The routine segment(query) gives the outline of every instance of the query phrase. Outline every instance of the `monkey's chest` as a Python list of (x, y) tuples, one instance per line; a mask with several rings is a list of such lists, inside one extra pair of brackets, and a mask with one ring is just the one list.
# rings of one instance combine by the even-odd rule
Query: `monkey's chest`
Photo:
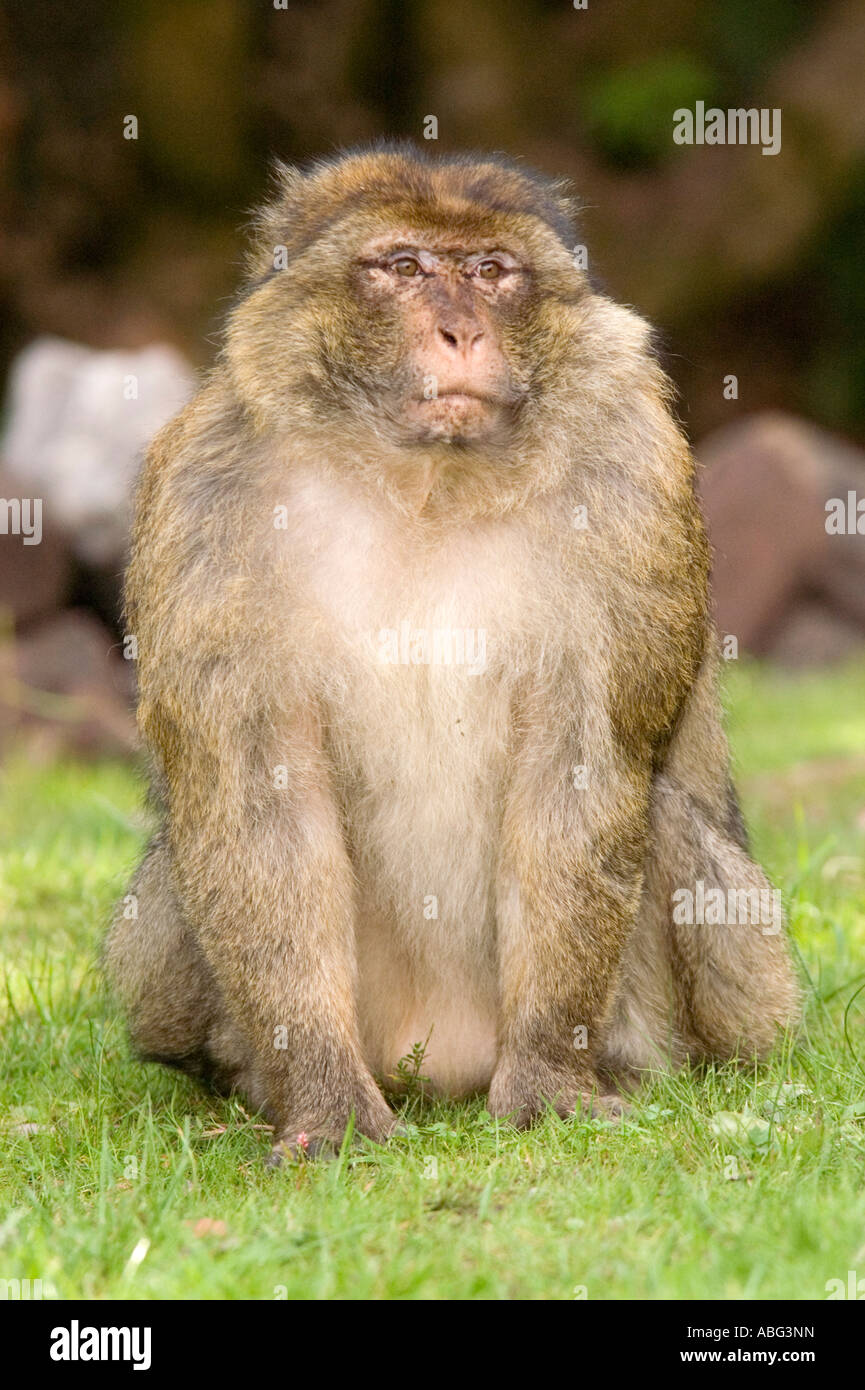
[[(518, 540), (502, 526), (463, 531), (431, 552), (417, 554), (360, 507), (354, 523), (297, 533), (300, 604), (291, 624), (302, 660), (314, 652), (325, 716), (327, 751), (355, 876), (359, 1016), (364, 1049), (373, 1071), (387, 1077), (416, 1043), (427, 1044), (423, 1070), (442, 1091), (458, 1094), (488, 1085), (496, 1060), (498, 1009), (495, 896), (513, 684), (526, 667), (534, 585)], [(318, 489), (316, 498), (324, 510), (329, 498)], [(549, 640), (549, 623), (533, 625)]]
[(479, 672), (434, 664), (387, 662), (356, 674), (332, 710), (331, 748), (342, 790), (347, 839), (357, 882), (357, 947), (361, 1033), (371, 1067), (380, 1075), (391, 1075), (400, 1059), (418, 1042), (426, 1044), (424, 1072), (442, 1092), (458, 1094), (488, 1085), (496, 1055), (497, 1007), (495, 884), (507, 734), (507, 700), (504, 690), (489, 689)]
[(347, 831), (360, 880), (388, 901), (393, 918), (413, 920), (427, 898), (438, 898), (440, 916), (424, 920), (447, 921), (454, 935), (479, 931), (489, 918), (488, 899), (508, 735), (510, 688), (514, 673), (513, 633), (520, 631), (513, 586), (500, 587), (504, 556), (495, 552), (494, 582), (483, 582), (491, 567), (468, 542), (458, 556), (438, 555), (436, 565), (395, 556), (383, 542), (379, 554), (367, 538), (312, 567), (310, 590), (329, 747), (343, 801)]
[(480, 916), (486, 917), (485, 898), (496, 846), (508, 733), (508, 695), (502, 683), (491, 686), (481, 670), (474, 670), (468, 659), (460, 666), (387, 659), (358, 665), (330, 702), (329, 740), (343, 794), (345, 817), (358, 872), (385, 887), (396, 915), (415, 913), (418, 894), (439, 899), (439, 916), (428, 920), (449, 920), (454, 931), (475, 930)]

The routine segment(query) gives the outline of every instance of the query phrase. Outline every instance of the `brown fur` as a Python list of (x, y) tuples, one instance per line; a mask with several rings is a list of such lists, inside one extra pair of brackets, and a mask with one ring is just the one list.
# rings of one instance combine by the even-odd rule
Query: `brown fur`
[[(117, 915), (105, 961), (141, 1051), (244, 1090), (273, 1116), (278, 1143), (338, 1141), (353, 1110), (359, 1131), (381, 1140), (395, 1123), (378, 1085), (414, 1043), (429, 1039), (424, 1070), (442, 1092), (490, 1091), (490, 1110), (528, 1124), (548, 1100), (562, 1113), (650, 1067), (765, 1052), (796, 1013), (797, 994), (783, 937), (756, 926), (680, 926), (670, 913), (677, 887), (766, 888), (764, 876), (747, 855), (731, 793), (707, 609), (708, 557), (688, 449), (667, 407), (668, 390), (639, 317), (594, 293), (570, 257), (572, 209), (559, 189), (498, 161), (428, 158), (407, 148), (352, 154), (304, 173), (282, 169), (276, 198), (258, 220), (248, 290), (230, 318), (223, 357), (194, 401), (155, 440), (141, 479), (127, 593), (129, 628), (139, 639), (140, 727), (156, 759), (165, 823), (136, 876), (137, 918)], [(381, 632), (483, 632), (483, 663), (383, 663)], [(387, 251), (410, 246), (433, 271), (402, 278)], [(488, 284), (465, 258), (496, 252), (511, 259)], [(429, 402), (420, 388), (429, 374), (448, 388)], [(276, 245), (288, 248), (288, 268), (272, 272)]]

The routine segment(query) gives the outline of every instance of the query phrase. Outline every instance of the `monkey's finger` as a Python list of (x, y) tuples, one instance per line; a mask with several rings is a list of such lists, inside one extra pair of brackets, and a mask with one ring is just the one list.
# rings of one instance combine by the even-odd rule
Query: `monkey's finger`
[(266, 1168), (280, 1168), (286, 1163), (299, 1163), (315, 1160), (333, 1160), (338, 1156), (339, 1146), (326, 1136), (309, 1138), (301, 1133), (293, 1140), (280, 1140), (273, 1148), (265, 1163)]
[(585, 1119), (604, 1119), (614, 1122), (620, 1121), (630, 1113), (632, 1106), (622, 1097), (615, 1094), (600, 1095), (595, 1092), (582, 1092), (574, 1108), (571, 1112), (575, 1117)]

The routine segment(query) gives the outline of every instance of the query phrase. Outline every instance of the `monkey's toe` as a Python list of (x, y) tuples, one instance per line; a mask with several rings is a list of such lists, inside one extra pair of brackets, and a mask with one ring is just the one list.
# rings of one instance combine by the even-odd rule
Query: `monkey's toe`
[(615, 1123), (627, 1116), (632, 1109), (630, 1103), (617, 1093), (599, 1094), (595, 1092), (582, 1092), (570, 1114), (580, 1119), (605, 1119)]
[[(268, 1168), (277, 1168), (286, 1162), (297, 1163), (314, 1160), (330, 1160), (337, 1157), (344, 1141), (344, 1131), (341, 1136), (335, 1129), (329, 1133), (299, 1130), (293, 1127), (285, 1130), (274, 1144), (272, 1151), (265, 1164)], [(394, 1137), (407, 1135), (406, 1126), (389, 1112), (390, 1117), (386, 1123), (375, 1127), (368, 1118), (362, 1128), (354, 1128), (353, 1143), (364, 1137), (380, 1143)]]
[(300, 1131), (293, 1139), (283, 1138), (276, 1143), (265, 1162), (265, 1166), (273, 1169), (282, 1167), (286, 1162), (297, 1163), (315, 1160), (331, 1160), (337, 1157), (340, 1147), (335, 1140), (327, 1136), (319, 1136), (311, 1137)]

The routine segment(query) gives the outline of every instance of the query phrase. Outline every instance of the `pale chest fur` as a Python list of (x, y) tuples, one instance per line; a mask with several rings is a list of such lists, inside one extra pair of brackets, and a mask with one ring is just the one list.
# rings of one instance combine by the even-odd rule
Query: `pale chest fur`
[(339, 485), (312, 476), (297, 487), (287, 507), (286, 566), (293, 638), (314, 653), (336, 791), (341, 798), (358, 886), (358, 947), (362, 1026), (373, 1066), (386, 1070), (431, 1030), (427, 1061), (441, 1087), (458, 1091), (486, 1083), (495, 1052), (495, 879), (515, 680), (538, 655), (525, 634), (538, 630), (539, 593), (532, 581), (531, 549), (518, 527), (506, 522), (486, 523), (435, 537)]
[(455, 837), (470, 835), (472, 811), (488, 813), (507, 748), (511, 694), (515, 678), (527, 655), (523, 635), (530, 623), (531, 593), (514, 583), (518, 543), (507, 526), (487, 526), (434, 538), (406, 525), (405, 519), (328, 480), (310, 479), (297, 490), (291, 506), (288, 545), (293, 634), (313, 656), (327, 722), (329, 749), (343, 791), (363, 801), (363, 812), (352, 819), (357, 853), (382, 859), (392, 841), (396, 850), (385, 872), (405, 884), (405, 873), (436, 865), (443, 871)]

